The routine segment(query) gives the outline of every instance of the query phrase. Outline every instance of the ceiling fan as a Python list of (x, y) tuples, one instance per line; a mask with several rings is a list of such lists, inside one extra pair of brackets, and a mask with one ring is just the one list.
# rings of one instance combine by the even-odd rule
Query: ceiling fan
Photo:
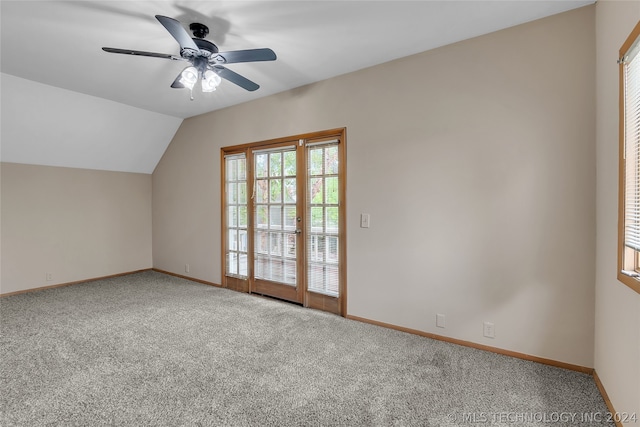
[(135, 55), (185, 61), (191, 63), (177, 77), (172, 84), (171, 88), (188, 88), (192, 92), (195, 83), (200, 79), (203, 92), (214, 92), (223, 78), (249, 91), (256, 91), (260, 85), (223, 66), (223, 64), (263, 61), (272, 61), (276, 59), (276, 54), (270, 49), (266, 48), (220, 52), (215, 44), (204, 39), (210, 31), (206, 25), (199, 23), (192, 23), (189, 27), (193, 34), (193, 38), (189, 35), (180, 22), (170, 17), (155, 15), (156, 19), (161, 23), (180, 45), (180, 56), (160, 53), (104, 47), (102, 49), (107, 52), (112, 53)]

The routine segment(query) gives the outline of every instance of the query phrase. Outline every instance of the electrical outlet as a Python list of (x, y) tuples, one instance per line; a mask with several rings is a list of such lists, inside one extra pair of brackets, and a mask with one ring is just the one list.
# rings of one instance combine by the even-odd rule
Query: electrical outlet
[(436, 317), (436, 326), (440, 328), (445, 328), (445, 320), (446, 322), (445, 315), (443, 314), (437, 314)]
[(185, 264), (185, 272), (188, 273), (190, 272), (190, 266), (189, 264)]
[(484, 322), (483, 327), (483, 333), (484, 337), (491, 338), (495, 338), (495, 331), (494, 324), (491, 322)]
[(52, 273), (48, 272), (46, 274), (46, 281), (51, 281), (53, 280), (53, 276)]

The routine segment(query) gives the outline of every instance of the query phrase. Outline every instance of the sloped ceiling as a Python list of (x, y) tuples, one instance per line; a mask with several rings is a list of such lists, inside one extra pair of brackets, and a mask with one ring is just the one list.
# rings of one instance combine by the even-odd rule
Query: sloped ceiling
[[(588, 1), (230, 1), (9, 1), (0, 2), (1, 34), (1, 161), (8, 162), (151, 173), (183, 119), (311, 83), (593, 3)], [(279, 57), (273, 62), (234, 64), (227, 66), (262, 86), (256, 92), (248, 92), (225, 80), (216, 92), (204, 94), (194, 89), (194, 100), (190, 101), (188, 90), (169, 87), (185, 64), (179, 61), (105, 53), (100, 48), (104, 46), (174, 54), (179, 54), (178, 44), (154, 17), (158, 14), (173, 17), (187, 26), (193, 22), (205, 23), (212, 30), (207, 38), (215, 42), (222, 51), (270, 47)]]

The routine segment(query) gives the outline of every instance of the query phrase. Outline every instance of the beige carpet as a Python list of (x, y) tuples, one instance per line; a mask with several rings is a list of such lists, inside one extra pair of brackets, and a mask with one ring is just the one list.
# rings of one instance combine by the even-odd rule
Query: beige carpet
[(417, 426), (492, 425), (497, 426), (606, 425), (606, 407), (591, 376), (415, 336), (276, 301), (203, 285), (154, 272), (144, 273), (20, 295), (1, 299), (0, 400), (1, 426), (105, 426)]

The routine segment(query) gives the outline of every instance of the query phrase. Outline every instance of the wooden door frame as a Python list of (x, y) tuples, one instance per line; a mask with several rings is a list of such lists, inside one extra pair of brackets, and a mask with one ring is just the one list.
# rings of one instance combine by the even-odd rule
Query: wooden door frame
[[(347, 299), (347, 265), (346, 261), (347, 241), (347, 226), (346, 215), (347, 211), (346, 196), (346, 127), (327, 130), (226, 147), (222, 147), (220, 152), (221, 178), (221, 262), (222, 278), (221, 283), (223, 287), (243, 292), (252, 293), (256, 291), (251, 279), (254, 275), (254, 223), (253, 214), (254, 208), (249, 201), (249, 206), (247, 235), (250, 236), (248, 244), (248, 261), (247, 270), (248, 278), (244, 279), (226, 275), (226, 254), (227, 250), (226, 225), (227, 221), (225, 189), (226, 182), (225, 171), (225, 156), (244, 153), (247, 164), (247, 183), (248, 193), (252, 193), (254, 189), (248, 190), (254, 179), (254, 170), (253, 159), (249, 156), (253, 151), (277, 146), (295, 143), (297, 147), (297, 177), (301, 177), (304, 182), (303, 188), (296, 188), (297, 194), (301, 198), (302, 206), (300, 214), (302, 218), (302, 233), (299, 238), (302, 245), (302, 255), (297, 258), (297, 273), (300, 284), (298, 291), (303, 293), (301, 300), (303, 306), (328, 311), (346, 317)], [(306, 268), (307, 264), (306, 253), (307, 214), (306, 201), (307, 194), (306, 183), (306, 157), (302, 162), (299, 156), (306, 156), (305, 142), (314, 142), (338, 138), (339, 162), (339, 223), (339, 296), (334, 298), (307, 290)]]

